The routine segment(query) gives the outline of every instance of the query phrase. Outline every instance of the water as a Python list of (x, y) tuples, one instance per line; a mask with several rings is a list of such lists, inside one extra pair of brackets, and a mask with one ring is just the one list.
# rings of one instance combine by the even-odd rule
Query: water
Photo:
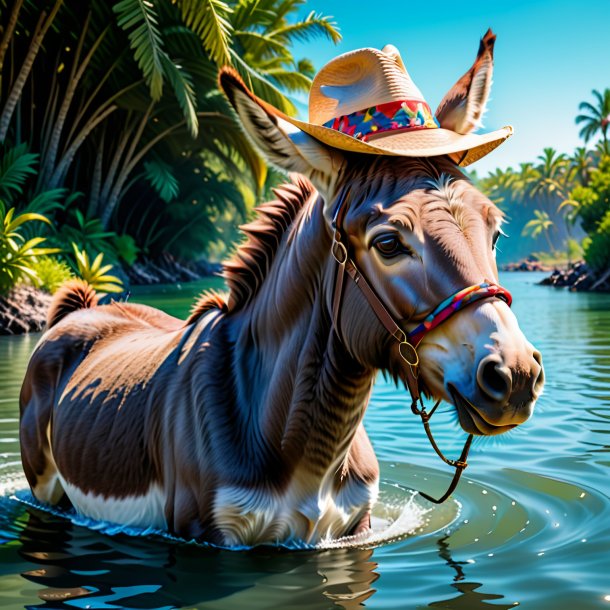
[[(377, 539), (368, 544), (318, 551), (289, 551), (265, 548), (244, 552), (226, 551), (178, 543), (156, 536), (107, 535), (10, 499), (12, 492), (25, 486), (19, 463), (17, 397), (26, 362), (38, 337), (0, 338), (0, 487), (0, 608), (110, 608), (311, 609), (344, 607), (477, 609), (481, 608), (578, 609), (610, 608), (610, 295), (574, 294), (536, 286), (537, 274), (507, 274), (501, 279), (514, 295), (514, 309), (526, 334), (543, 353), (548, 384), (533, 419), (508, 435), (475, 442), (464, 478), (450, 502), (437, 509), (412, 497), (411, 489), (442, 493), (451, 476), (432, 452), (418, 422), (408, 409), (405, 392), (379, 378), (365, 422), (381, 463), (383, 499), (376, 509)], [(133, 298), (184, 316), (201, 284), (168, 289), (150, 288), (137, 291)], [(458, 454), (464, 438), (448, 408), (433, 421), (434, 432), (446, 453)]]

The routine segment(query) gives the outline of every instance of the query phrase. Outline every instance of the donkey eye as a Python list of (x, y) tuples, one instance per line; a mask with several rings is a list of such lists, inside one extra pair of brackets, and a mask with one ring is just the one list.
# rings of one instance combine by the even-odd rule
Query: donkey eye
[(401, 243), (397, 236), (393, 235), (382, 235), (373, 242), (373, 245), (384, 257), (389, 258), (396, 256), (402, 253), (406, 253), (409, 251)]

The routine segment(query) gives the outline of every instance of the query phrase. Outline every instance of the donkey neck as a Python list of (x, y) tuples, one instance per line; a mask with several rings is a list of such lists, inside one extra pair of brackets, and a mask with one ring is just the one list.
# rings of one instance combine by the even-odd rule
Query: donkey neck
[(351, 442), (364, 413), (376, 371), (358, 363), (343, 345), (332, 328), (329, 306), (335, 271), (335, 262), (330, 255), (331, 235), (323, 210), (323, 200), (319, 197), (303, 209), (285, 233), (268, 274), (251, 303), (241, 312), (230, 317), (235, 348), (236, 394), (244, 404), (243, 414), (257, 430), (256, 444), (282, 463), (284, 475), (290, 477), (296, 471), (307, 472), (308, 481), (317, 486), (329, 473), (334, 474), (346, 458)]

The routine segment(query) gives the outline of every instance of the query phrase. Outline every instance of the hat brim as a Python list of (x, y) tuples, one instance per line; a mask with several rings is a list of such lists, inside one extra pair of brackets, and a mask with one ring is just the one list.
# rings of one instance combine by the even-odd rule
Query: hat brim
[(500, 145), (513, 134), (513, 128), (509, 126), (484, 134), (459, 134), (453, 131), (441, 128), (395, 133), (384, 133), (367, 142), (358, 139), (333, 129), (299, 120), (289, 116), (273, 106), (249, 92), (258, 103), (270, 113), (293, 125), (318, 140), (328, 145), (341, 150), (368, 154), (415, 157), (427, 157), (449, 155), (460, 166), (464, 167), (482, 158)]
[(461, 134), (442, 128), (420, 130), (393, 134), (389, 133), (381, 134), (373, 140), (364, 142), (353, 137), (326, 127), (297, 120), (282, 114), (281, 118), (289, 122), (318, 140), (332, 147), (347, 151), (369, 154), (415, 157), (426, 157), (448, 155), (460, 166), (464, 167), (482, 158), (500, 145), (513, 134), (513, 128), (509, 126), (484, 134)]

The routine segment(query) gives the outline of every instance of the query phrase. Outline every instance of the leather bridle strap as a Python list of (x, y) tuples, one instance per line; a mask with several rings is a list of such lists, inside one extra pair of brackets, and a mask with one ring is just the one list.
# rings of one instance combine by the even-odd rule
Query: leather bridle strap
[(472, 433), (468, 436), (459, 459), (452, 460), (445, 457), (436, 443), (429, 426), (429, 420), (440, 404), (440, 399), (428, 413), (425, 409), (419, 387), (418, 371), (419, 359), (416, 349), (426, 334), (436, 328), (454, 314), (474, 302), (492, 297), (502, 298), (510, 307), (513, 299), (507, 290), (496, 284), (487, 282), (467, 287), (453, 294), (438, 305), (417, 327), (407, 334), (398, 324), (349, 255), (349, 242), (342, 234), (343, 221), (347, 210), (347, 191), (339, 202), (332, 222), (333, 236), (331, 251), (338, 265), (335, 280), (332, 307), (333, 325), (336, 333), (340, 336), (339, 320), (345, 274), (349, 275), (360, 290), (378, 319), (390, 335), (399, 342), (399, 352), (406, 365), (406, 384), (409, 390), (412, 402), (411, 407), (412, 412), (420, 416), (427, 436), (434, 450), (444, 462), (456, 469), (451, 484), (441, 498), (436, 499), (423, 492), (418, 493), (433, 503), (443, 503), (456, 488), (463, 471), (467, 466), (467, 457), (473, 438)]

